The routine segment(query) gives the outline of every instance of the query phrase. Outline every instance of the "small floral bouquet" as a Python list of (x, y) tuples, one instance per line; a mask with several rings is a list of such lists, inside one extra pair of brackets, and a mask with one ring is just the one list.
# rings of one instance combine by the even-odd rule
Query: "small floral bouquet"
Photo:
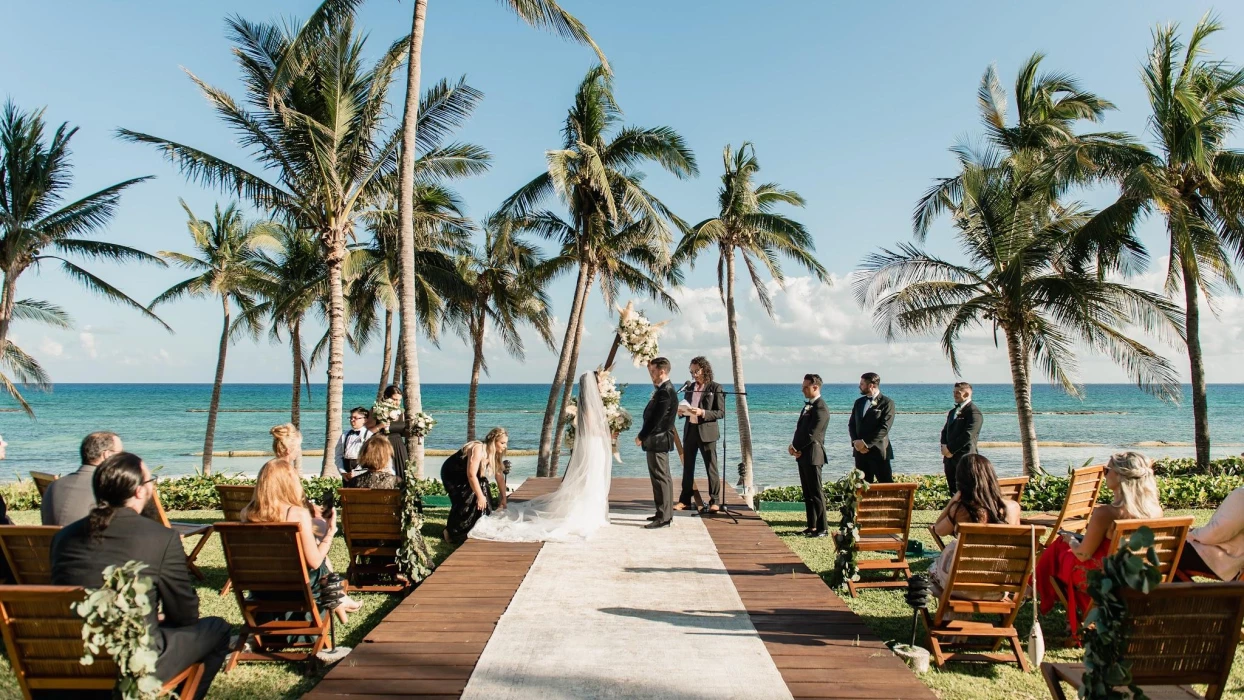
[(416, 437), (421, 438), (428, 436), (436, 422), (434, 418), (425, 412), (420, 412), (413, 415), (410, 424), (410, 433)]
[(402, 408), (399, 403), (390, 399), (380, 399), (371, 408), (371, 415), (378, 423), (387, 424), (400, 418), (402, 414)]
[(74, 607), (77, 615), (85, 620), (82, 629), (84, 653), (80, 660), (81, 665), (92, 665), (99, 655), (106, 653), (117, 666), (119, 674), (118, 690), (123, 700), (153, 700), (160, 695), (162, 684), (155, 674), (158, 655), (153, 647), (146, 618), (152, 613), (151, 593), (155, 587), (150, 578), (140, 574), (147, 565), (136, 561), (129, 561), (121, 567), (109, 566), (103, 570), (103, 585), (98, 589), (88, 589), (86, 598)]
[[(626, 386), (616, 384), (610, 372), (598, 367), (596, 371), (597, 382), (605, 411), (605, 415), (612, 438), (613, 456), (617, 462), (622, 463), (617, 446), (617, 439), (620, 433), (629, 430), (633, 424), (633, 419), (630, 413), (621, 406), (621, 399)], [(577, 416), (577, 397), (571, 397), (564, 411), (567, 423), (566, 434), (566, 445), (573, 450), (575, 435), (575, 420)]]
[(622, 347), (631, 353), (634, 365), (638, 367), (646, 366), (648, 362), (659, 355), (658, 340), (663, 328), (669, 321), (653, 324), (639, 311), (634, 308), (634, 302), (630, 301), (625, 308), (619, 309), (620, 315), (616, 331)]

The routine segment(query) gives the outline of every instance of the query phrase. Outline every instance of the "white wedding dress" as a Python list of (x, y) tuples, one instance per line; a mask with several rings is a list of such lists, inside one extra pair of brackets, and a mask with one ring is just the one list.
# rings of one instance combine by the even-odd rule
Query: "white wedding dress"
[(612, 464), (612, 443), (604, 408), (594, 373), (590, 372), (580, 376), (574, 448), (562, 482), (557, 491), (509, 506), (479, 520), (468, 535), (476, 539), (511, 542), (553, 541), (558, 542), (582, 540), (589, 537), (601, 527), (609, 524), (608, 502)]

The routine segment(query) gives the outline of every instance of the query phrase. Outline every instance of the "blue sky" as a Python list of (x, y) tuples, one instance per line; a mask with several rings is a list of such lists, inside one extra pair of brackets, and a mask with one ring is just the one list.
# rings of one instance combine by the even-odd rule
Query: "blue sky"
[[(1173, 20), (1190, 27), (1211, 6), (1194, 3), (1043, 3), (1040, 11), (1015, 3), (863, 3), (634, 0), (625, 4), (563, 0), (591, 31), (614, 65), (617, 98), (630, 124), (671, 126), (683, 134), (699, 159), (701, 177), (683, 182), (651, 171), (650, 188), (684, 218), (697, 222), (714, 212), (723, 145), (754, 141), (766, 178), (798, 190), (809, 202), (796, 216), (815, 234), (818, 254), (837, 281), (831, 290), (795, 277), (777, 300), (778, 318), (770, 321), (752, 300), (744, 301), (741, 324), (749, 381), (797, 381), (804, 371), (818, 371), (830, 381), (847, 381), (873, 368), (892, 381), (947, 381), (953, 376), (936, 346), (925, 338), (887, 347), (852, 300), (845, 279), (866, 252), (910, 238), (910, 211), (932, 179), (955, 171), (947, 149), (957, 138), (978, 133), (975, 92), (983, 70), (994, 63), (1008, 87), (1019, 64), (1035, 51), (1044, 51), (1047, 69), (1068, 71), (1119, 107), (1102, 127), (1144, 134), (1147, 105), (1138, 75), (1155, 24)], [(158, 176), (128, 192), (107, 238), (148, 250), (189, 248), (179, 196), (203, 217), (225, 196), (188, 183), (150, 149), (117, 141), (112, 134), (120, 126), (172, 138), (242, 162), (246, 160), (181, 69), (237, 95), (240, 91), (222, 20), (234, 12), (254, 21), (307, 16), (315, 6), (311, 0), (220, 0), (196, 3), (51, 1), (7, 3), (7, 39), (0, 43), (0, 92), (25, 108), (46, 107), (48, 121), (81, 127), (73, 143), (77, 195), (133, 176)], [(483, 214), (544, 168), (544, 152), (560, 144), (559, 128), (576, 85), (594, 59), (591, 51), (522, 25), (492, 0), (430, 0), (423, 82), (464, 75), (486, 98), (460, 137), (487, 147), (495, 155), (492, 172), (459, 185), (473, 214)], [(211, 381), (219, 329), (219, 306), (209, 301), (183, 301), (161, 312), (177, 331), (171, 335), (132, 312), (93, 298), (50, 269), (21, 278), (19, 294), (58, 302), (74, 315), (78, 327), (69, 333), (19, 325), (14, 336), (61, 381)], [(714, 261), (705, 257), (677, 293), (683, 308), (663, 346), (677, 359), (702, 351), (723, 364), (728, 360), (723, 313), (715, 296)], [(1244, 382), (1237, 346), (1244, 335), (1239, 298), (1222, 300), (1221, 318), (1205, 328), (1210, 381)], [(230, 351), (228, 382), (286, 382), (287, 349), (244, 340)], [(359, 18), (376, 53), (409, 28), (410, 2), (368, 2)], [(179, 279), (179, 270), (92, 266), (144, 302)], [(423, 345), (424, 380), (467, 381), (470, 360), (455, 337), (446, 337), (440, 350)], [(527, 363), (518, 364), (493, 347), (493, 381), (548, 381), (556, 356), (532, 342)], [(966, 341), (967, 376), (974, 381), (1008, 381), (1004, 356), (983, 332)], [(603, 360), (612, 333), (598, 292), (591, 307), (584, 365)], [(1231, 52), (1244, 38), (1244, 6), (1225, 4), (1215, 9), (1228, 28), (1210, 44), (1214, 51)], [(371, 381), (378, 373), (378, 349), (347, 358), (347, 381)], [(1123, 381), (1125, 376), (1106, 361), (1084, 356), (1081, 377), (1090, 381)], [(1142, 231), (1158, 267), (1163, 249), (1161, 225), (1151, 220)], [(551, 288), (559, 320), (565, 316), (572, 277)], [(930, 248), (952, 255), (948, 229), (943, 223), (931, 237)], [(1161, 279), (1156, 271), (1139, 282), (1151, 286)], [(1107, 193), (1085, 193), (1100, 204)]]

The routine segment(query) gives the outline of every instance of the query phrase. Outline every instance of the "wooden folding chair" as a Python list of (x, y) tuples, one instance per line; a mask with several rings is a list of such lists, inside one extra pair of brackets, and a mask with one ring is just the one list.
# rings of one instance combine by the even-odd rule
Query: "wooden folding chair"
[[(241, 522), (241, 510), (252, 500), (255, 488), (252, 484), (233, 485), (225, 484), (217, 484), (215, 488), (218, 494), (224, 521), (231, 522)], [(232, 581), (227, 579), (219, 595), (224, 596), (228, 594), (232, 588)]]
[[(1022, 495), (1024, 489), (1029, 481), (1029, 477), (1024, 476), (998, 479), (999, 488), (1003, 499), (1021, 503)], [(928, 529), (930, 535), (939, 549), (945, 549), (945, 543), (940, 535), (934, 531), (934, 526), (930, 525)]]
[(397, 580), (399, 570), (395, 558), (402, 539), (402, 491), (395, 489), (342, 488), (338, 492), (344, 536), (349, 553), (349, 566), (347, 572), (347, 582), (351, 590), (398, 592), (407, 588), (406, 583)]
[(59, 475), (45, 472), (31, 471), (30, 474), (36, 486), (40, 498), (43, 497), (49, 485), (54, 481), (59, 478)]
[[(12, 668), (25, 699), (30, 700), (33, 691), (57, 690), (70, 691), (109, 690), (116, 685), (118, 673), (115, 663), (104, 652), (97, 656), (91, 665), (81, 665), (80, 660), (84, 652), (82, 637), (83, 620), (73, 611), (73, 606), (85, 598), (85, 590), (79, 587), (18, 585), (14, 586), (0, 586), (0, 629)], [(181, 698), (193, 698), (203, 675), (204, 665), (197, 662), (163, 685), (163, 692), (176, 691)]]
[[(1241, 633), (1241, 623), (1244, 618), (1244, 582), (1220, 583), (1177, 583), (1160, 585), (1146, 595), (1130, 589), (1124, 591), (1123, 596), (1127, 603), (1130, 633), (1123, 659), (1130, 662), (1133, 681), (1151, 698), (1206, 698), (1213, 700), (1223, 697)], [(1068, 700), (1060, 683), (1065, 682), (1078, 691), (1081, 685), (1085, 668), (1082, 664), (1048, 663), (1041, 663), (1041, 672), (1054, 700)], [(1202, 696), (1190, 688), (1194, 684), (1207, 684), (1207, 692)]]
[(857, 494), (857, 523), (860, 535), (858, 551), (892, 551), (896, 554), (889, 559), (857, 560), (857, 567), (862, 571), (893, 571), (892, 578), (878, 581), (848, 582), (850, 596), (856, 597), (858, 588), (906, 588), (906, 580), (911, 574), (906, 554), (915, 495), (918, 483), (891, 483), (887, 484), (873, 484)]
[(1059, 535), (1059, 531), (1083, 532), (1086, 527), (1104, 481), (1104, 465), (1094, 465), (1073, 470), (1062, 508), (1058, 514), (1044, 513), (1022, 518), (1022, 524), (1048, 528), (1049, 537), (1039, 545), (1043, 548), (1050, 545)]
[[(1029, 671), (1029, 664), (1014, 626), (1032, 570), (1032, 529), (1028, 526), (965, 524), (958, 525), (958, 542), (946, 587), (941, 593), (936, 611), (922, 610), (928, 632), (929, 647), (935, 664), (940, 668), (948, 661), (979, 661), (999, 663), (1017, 662), (1024, 671)], [(998, 615), (998, 622), (960, 619), (961, 615)], [(1010, 642), (1011, 654), (997, 651), (1003, 642)], [(982, 637), (987, 642), (974, 644), (962, 640)], [(945, 647), (954, 647), (958, 651), (948, 651)]]
[(53, 537), (61, 530), (61, 526), (2, 526), (0, 530), (0, 547), (18, 585), (48, 585), (51, 581), (50, 547)]
[(198, 535), (200, 538), (193, 549), (187, 556), (187, 566), (192, 574), (201, 581), (206, 578), (196, 564), (197, 558), (213, 532), (213, 525), (196, 523), (170, 521), (163, 507), (159, 497), (158, 489), (153, 490), (152, 501), (162, 524), (166, 527), (173, 529), (183, 540)]
[[(236, 645), (224, 670), (229, 671), (241, 661), (262, 660), (314, 662), (316, 653), (334, 646), (331, 640), (331, 614), (327, 611), (321, 612), (311, 587), (297, 523), (222, 523), (217, 523), (227, 566), (243, 621)], [(312, 641), (299, 640), (292, 637), (311, 637)], [(244, 650), (249, 641), (252, 649)]]

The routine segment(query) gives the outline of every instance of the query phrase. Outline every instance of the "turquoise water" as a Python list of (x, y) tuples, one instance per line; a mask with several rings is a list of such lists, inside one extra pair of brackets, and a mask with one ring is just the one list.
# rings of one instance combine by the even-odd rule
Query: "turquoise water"
[[(163, 465), (162, 474), (190, 473), (201, 461), (192, 455), (201, 449), (212, 386), (204, 384), (60, 384), (50, 393), (26, 394), (37, 414), (35, 421), (9, 409), (0, 413), (0, 433), (9, 443), (7, 460), (0, 462), (0, 479), (11, 480), (32, 470), (62, 472), (77, 464), (77, 443), (91, 430), (113, 430), (122, 436), (127, 449), (141, 455), (150, 465)], [(1091, 447), (1041, 448), (1045, 467), (1058, 470), (1142, 441), (1191, 442), (1194, 436), (1189, 401), (1179, 406), (1165, 404), (1128, 385), (1089, 385), (1084, 400), (1074, 399), (1047, 385), (1034, 388), (1037, 432), (1042, 441), (1094, 443)], [(951, 402), (949, 386), (924, 384), (884, 385), (899, 410), (892, 433), (896, 471), (907, 473), (942, 473), (937, 435)], [(794, 463), (785, 453), (802, 400), (797, 385), (751, 385), (749, 395), (758, 485), (797, 484)], [(228, 384), (223, 389), (215, 450), (256, 450), (269, 448), (268, 427), (289, 420), (289, 385)], [(487, 384), (480, 388), (478, 427), (504, 426), (510, 431), (512, 448), (535, 449), (548, 389), (536, 384)], [(424, 384), (423, 405), (439, 421), (428, 441), (428, 447), (456, 449), (465, 437), (466, 384)], [(1244, 451), (1244, 385), (1213, 385), (1210, 389), (1211, 432), (1215, 457)], [(982, 442), (1017, 442), (1019, 438), (1010, 384), (977, 385), (974, 399), (985, 413)], [(843, 473), (851, 461), (845, 416), (858, 393), (854, 385), (826, 385), (824, 393), (833, 413), (827, 434), (827, 476)], [(311, 402), (303, 399), (303, 428), (307, 450), (323, 445), (323, 386), (313, 386)], [(613, 468), (617, 476), (646, 476), (643, 456), (633, 444), (633, 431), (620, 439), (623, 463)], [(1019, 447), (982, 448), (1005, 475), (1019, 471), (1021, 460)], [(372, 405), (374, 385), (346, 385), (345, 406)], [(623, 404), (638, 417), (651, 391), (647, 385), (630, 385)], [(729, 466), (738, 463), (737, 424), (731, 400), (726, 433)], [(214, 459), (215, 470), (253, 472), (263, 459)], [(1191, 456), (1192, 447), (1141, 448), (1152, 456)], [(517, 476), (533, 475), (535, 458), (515, 457)], [(429, 458), (429, 474), (439, 471), (440, 458)], [(318, 458), (307, 458), (307, 471), (318, 467)]]

